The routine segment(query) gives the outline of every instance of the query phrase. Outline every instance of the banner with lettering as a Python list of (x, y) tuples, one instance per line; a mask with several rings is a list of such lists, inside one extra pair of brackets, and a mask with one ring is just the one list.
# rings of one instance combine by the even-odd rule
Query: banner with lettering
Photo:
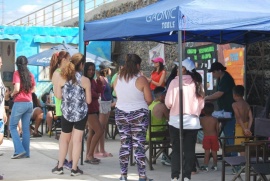
[(164, 66), (165, 64), (165, 57), (164, 48), (164, 44), (160, 43), (158, 45), (150, 50), (149, 51), (149, 62), (150, 66), (152, 64), (152, 60), (157, 57), (159, 57), (163, 58), (164, 62)]
[(231, 74), (234, 79), (236, 85), (244, 85), (244, 53), (245, 49), (243, 48), (237, 48), (235, 49), (231, 49), (225, 50), (223, 51), (225, 63), (226, 68), (227, 66), (227, 71)]
[(210, 69), (212, 63), (216, 61), (217, 61), (217, 45), (215, 44), (209, 44), (207, 45), (200, 46), (194, 47), (186, 47), (185, 50), (185, 58), (189, 57), (189, 58), (195, 62), (196, 68), (198, 72), (202, 75), (203, 79), (204, 89), (210, 94), (214, 89), (214, 84), (213, 80), (212, 73), (208, 73), (208, 69)]

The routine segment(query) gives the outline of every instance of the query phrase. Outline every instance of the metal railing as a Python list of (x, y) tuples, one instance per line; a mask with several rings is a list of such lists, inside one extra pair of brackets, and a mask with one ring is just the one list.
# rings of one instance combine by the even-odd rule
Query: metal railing
[[(71, 19), (79, 16), (79, 0), (60, 0), (47, 6), (27, 15), (6, 24), (9, 25), (13, 25), (34, 26), (53, 26), (69, 20)], [(115, 1), (117, 0), (85, 0), (85, 13), (86, 13), (100, 6), (109, 2)]]

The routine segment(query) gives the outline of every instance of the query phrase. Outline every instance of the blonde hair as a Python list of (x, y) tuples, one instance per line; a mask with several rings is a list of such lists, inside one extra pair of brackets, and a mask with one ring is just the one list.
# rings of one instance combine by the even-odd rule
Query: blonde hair
[(68, 63), (66, 67), (61, 70), (61, 76), (68, 81), (72, 80), (72, 82), (73, 84), (77, 82), (76, 79), (75, 75), (77, 71), (78, 72), (81, 71), (81, 64), (85, 64), (85, 62), (86, 60), (84, 55), (80, 53), (78, 53), (74, 54), (71, 58), (71, 62)]

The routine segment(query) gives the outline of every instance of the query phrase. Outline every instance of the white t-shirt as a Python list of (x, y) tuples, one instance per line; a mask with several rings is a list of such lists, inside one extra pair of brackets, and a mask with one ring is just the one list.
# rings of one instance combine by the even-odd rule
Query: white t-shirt
[[(201, 127), (199, 117), (195, 115), (190, 115), (184, 114), (183, 117), (183, 129), (200, 129)], [(176, 128), (180, 129), (179, 125), (180, 119), (179, 120), (179, 115), (175, 116), (171, 116), (170, 114), (169, 121), (169, 125), (170, 125)]]

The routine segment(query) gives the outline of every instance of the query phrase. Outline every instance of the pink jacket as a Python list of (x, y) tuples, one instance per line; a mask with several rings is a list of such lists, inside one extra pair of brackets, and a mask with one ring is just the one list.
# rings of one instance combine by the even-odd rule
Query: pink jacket
[[(204, 106), (204, 99), (202, 98), (197, 98), (195, 92), (195, 88), (196, 90), (195, 84), (192, 79), (190, 75), (183, 75), (183, 113), (186, 114), (195, 115), (199, 116)], [(168, 109), (170, 109), (170, 115), (173, 116), (179, 115), (179, 76), (176, 76), (171, 82), (167, 91), (167, 93), (165, 99), (165, 103)]]

